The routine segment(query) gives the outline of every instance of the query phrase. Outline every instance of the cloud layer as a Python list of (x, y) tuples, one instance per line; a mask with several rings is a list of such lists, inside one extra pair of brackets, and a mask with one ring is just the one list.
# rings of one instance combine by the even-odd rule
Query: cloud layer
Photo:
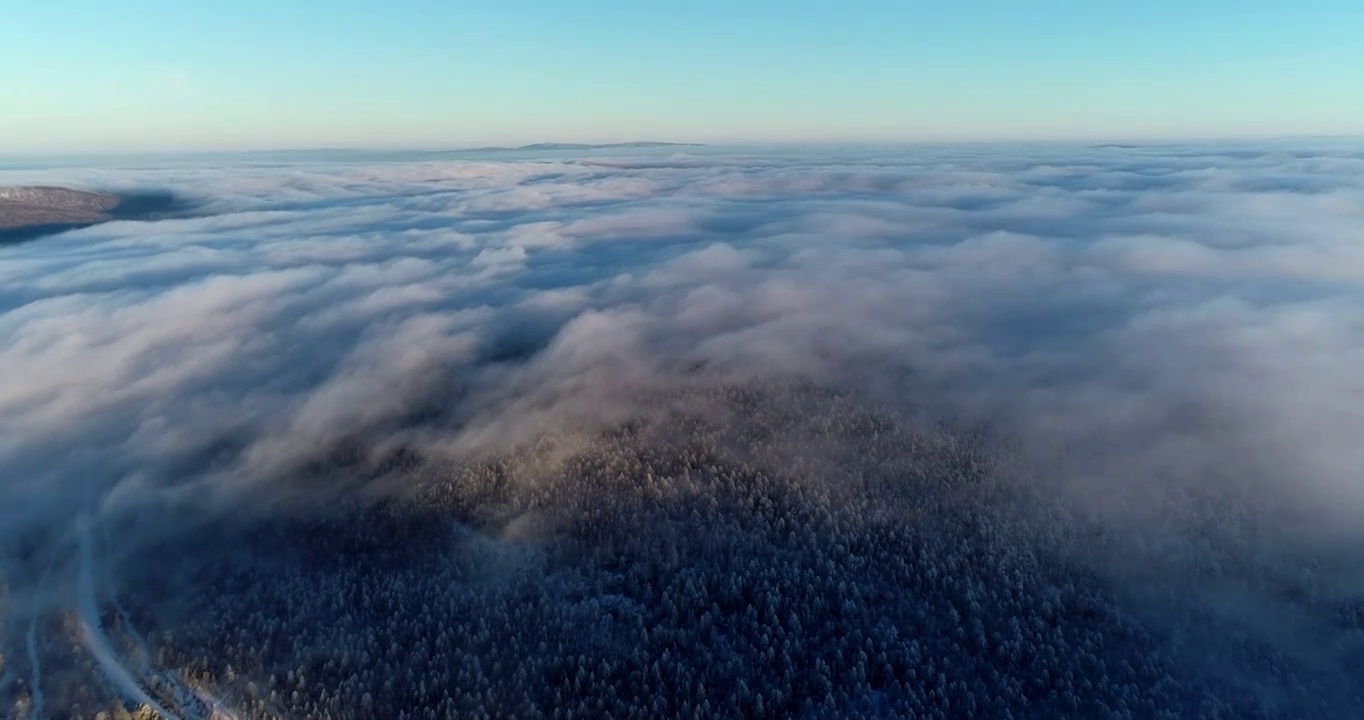
[(735, 374), (790, 374), (824, 380), (909, 383), (893, 401), (939, 403), (1057, 441), (1123, 442), (1152, 468), (1201, 479), (1200, 463), (1249, 462), (1292, 480), (1293, 494), (1348, 514), (1364, 504), (1354, 493), (1359, 451), (1361, 316), (1355, 284), (1364, 271), (1362, 157), (1355, 148), (1154, 147), (1150, 148), (1036, 148), (663, 155), (630, 159), (486, 163), (254, 165), (53, 172), (23, 179), (123, 190), (165, 186), (202, 202), (206, 215), (151, 223), (118, 222), (7, 250), (0, 281), (0, 322), (11, 341), (0, 356), (1, 453), (10, 491), (41, 499), (74, 482), (85, 500), (149, 478), (231, 435), (250, 445), (236, 468), (256, 476), (327, 440), (391, 425), (440, 378), (476, 394), (497, 345), (546, 348), (502, 382), (590, 387), (592, 374), (637, 382), (689, 363), (705, 363)]

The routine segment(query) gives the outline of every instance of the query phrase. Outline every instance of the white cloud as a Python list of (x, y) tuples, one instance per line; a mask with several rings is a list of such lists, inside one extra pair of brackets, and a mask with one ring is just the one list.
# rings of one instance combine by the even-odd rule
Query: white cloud
[[(899, 388), (878, 401), (979, 416), (1042, 447), (1087, 444), (1086, 483), (1153, 473), (1197, 483), (1213, 467), (1268, 456), (1259, 474), (1276, 495), (1364, 520), (1355, 437), (1364, 434), (1357, 360), (1364, 351), (1364, 306), (1352, 285), (1363, 269), (1364, 186), (1357, 157), (1337, 148), (1285, 156), (1194, 148), (1030, 150), (999, 149), (834, 157), (809, 150), (750, 156), (575, 162), (250, 163), (0, 173), (0, 182), (45, 182), (121, 190), (167, 188), (197, 203), (188, 218), (110, 223), (0, 251), (0, 427), (0, 489), (80, 506), (126, 482), (160, 474), (229, 434), (245, 443), (234, 472), (263, 474), (348, 433), (395, 433), (408, 406), (430, 401), (426, 388), (462, 387), (468, 442), (488, 443), (504, 428), (547, 427), (559, 418), (616, 417), (632, 409), (628, 385), (665, 386), (679, 369), (701, 364), (750, 377), (785, 374), (868, 388)], [(500, 342), (516, 348), (516, 363), (480, 365), (480, 353)]]

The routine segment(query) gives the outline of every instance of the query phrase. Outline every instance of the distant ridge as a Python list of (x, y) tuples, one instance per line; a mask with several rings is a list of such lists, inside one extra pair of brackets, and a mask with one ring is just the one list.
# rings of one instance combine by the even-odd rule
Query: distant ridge
[(483, 153), (582, 151), (613, 149), (643, 149), (677, 147), (707, 147), (701, 143), (647, 141), (598, 144), (545, 142), (519, 146), (491, 146), (439, 149), (320, 148), (305, 148), (239, 151), (207, 154), (215, 156), (263, 158), (278, 160), (307, 160), (321, 158), (361, 161), (368, 159), (427, 159), (462, 156)]
[(563, 143), (545, 142), (513, 147), (495, 146), (468, 149), (464, 152), (526, 151), (584, 150), (601, 149), (634, 148), (685, 147), (703, 147), (703, 143), (664, 142), (656, 141), (638, 141), (632, 142), (598, 144), (580, 143)]

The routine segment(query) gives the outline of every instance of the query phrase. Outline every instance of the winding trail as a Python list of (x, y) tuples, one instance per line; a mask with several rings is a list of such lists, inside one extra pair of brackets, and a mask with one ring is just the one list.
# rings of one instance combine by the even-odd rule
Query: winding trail
[(77, 581), (77, 611), (86, 645), (109, 680), (128, 699), (145, 705), (162, 717), (171, 720), (181, 720), (178, 716), (169, 711), (144, 690), (132, 673), (118, 656), (102, 626), (99, 615), (91, 534), (91, 520), (88, 513), (77, 522), (79, 537), (79, 567)]
[[(99, 670), (118, 696), (146, 707), (164, 720), (236, 720), (238, 715), (208, 689), (190, 686), (176, 676), (155, 666), (147, 639), (135, 627), (131, 614), (119, 600), (112, 570), (110, 538), (107, 529), (88, 511), (74, 522), (76, 561), (74, 608), (83, 644), (96, 662)], [(40, 645), (45, 594), (51, 586), (53, 576), (72, 539), (69, 534), (54, 545), (46, 568), (25, 604), (29, 613), (26, 641), (29, 680), (27, 720), (46, 720), (45, 698), (42, 687), (43, 673)], [(106, 600), (116, 613), (121, 636), (133, 645), (131, 657), (123, 658), (102, 621), (101, 606)], [(20, 673), (13, 662), (6, 662), (0, 677), (0, 694), (17, 681)], [(21, 617), (11, 603), (10, 618)], [(97, 547), (96, 532), (103, 541), (103, 548)], [(162, 695), (166, 701), (157, 700), (156, 694)], [(0, 641), (10, 635), (6, 631)]]
[(237, 715), (216, 696), (206, 689), (190, 687), (170, 672), (158, 668), (154, 665), (149, 643), (145, 637), (136, 627), (131, 615), (119, 599), (113, 571), (112, 552), (113, 544), (106, 524), (100, 523), (100, 531), (103, 547), (103, 562), (99, 563), (98, 574), (106, 598), (118, 615), (122, 632), (134, 644), (134, 656), (131, 660), (139, 674), (154, 687), (158, 684), (167, 688), (173, 696), (173, 701), (186, 720), (236, 720)]
[(118, 615), (124, 633), (133, 641), (136, 651), (134, 661), (141, 672), (146, 673), (151, 667), (151, 655), (148, 643), (143, 635), (136, 630), (129, 613), (119, 600), (116, 584), (114, 580), (111, 561), (112, 545), (107, 524), (101, 523), (101, 535), (104, 551), (104, 560), (101, 564), (100, 578), (106, 590), (105, 595)]

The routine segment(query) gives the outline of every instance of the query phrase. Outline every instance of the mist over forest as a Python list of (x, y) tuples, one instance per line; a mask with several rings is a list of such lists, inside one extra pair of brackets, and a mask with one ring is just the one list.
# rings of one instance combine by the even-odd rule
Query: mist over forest
[(0, 166), (0, 186), (68, 187), (119, 197), (154, 198), (175, 214), (123, 218), (0, 246), (0, 709), (17, 718), (717, 717), (1358, 718), (1364, 711), (1364, 320), (1364, 146), (1346, 141), (1273, 143), (896, 147), (557, 147), (510, 156), (220, 157), (172, 162)]

